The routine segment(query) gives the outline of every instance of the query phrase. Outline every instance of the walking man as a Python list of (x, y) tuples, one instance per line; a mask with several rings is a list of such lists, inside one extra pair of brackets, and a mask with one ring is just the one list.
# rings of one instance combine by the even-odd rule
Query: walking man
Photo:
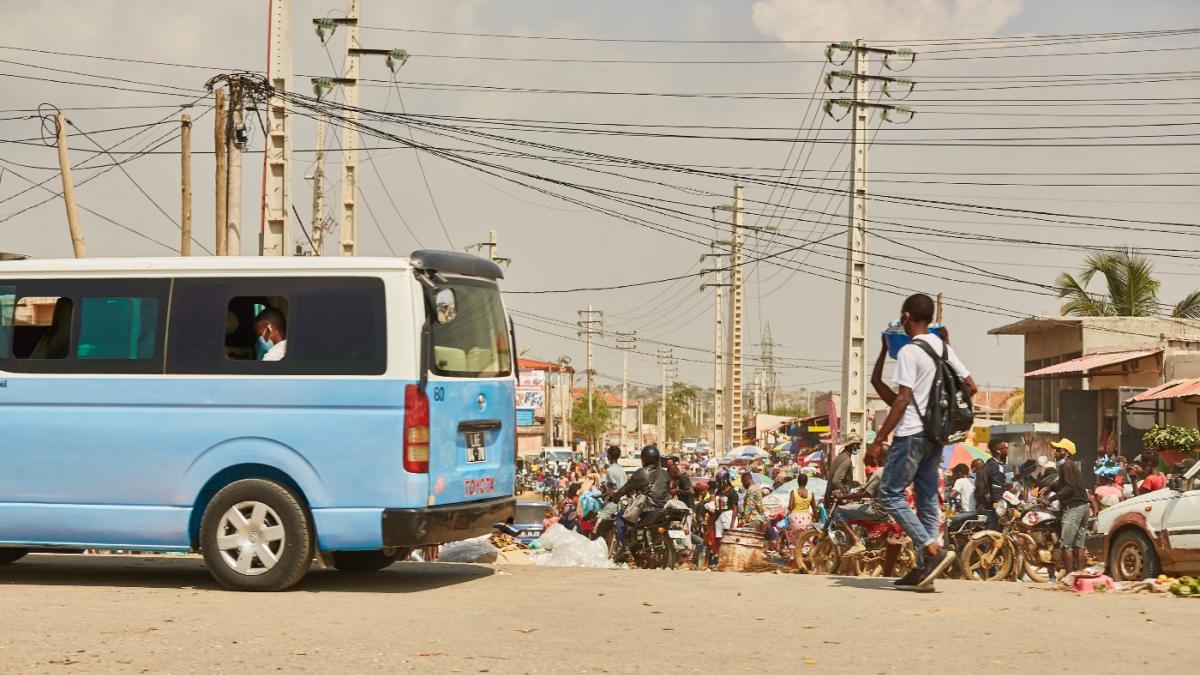
[(1076, 453), (1076, 445), (1069, 439), (1064, 438), (1052, 443), (1059, 464), (1059, 479), (1055, 490), (1062, 509), (1061, 522), (1061, 538), (1063, 577), (1086, 567), (1087, 557), (1086, 545), (1087, 529), (1086, 523), (1090, 505), (1088, 493), (1083, 483), (1081, 464), (1074, 457)]
[[(885, 386), (876, 388), (891, 409), (869, 448), (866, 461), (877, 463), (881, 455), (883, 441), (894, 431), (895, 436), (884, 463), (884, 472), (877, 499), (892, 517), (908, 534), (917, 550), (921, 564), (894, 583), (897, 589), (932, 593), (934, 580), (954, 561), (955, 553), (941, 547), (938, 540), (940, 530), (939, 473), (942, 449), (927, 440), (921, 413), (928, 410), (930, 394), (939, 365), (920, 346), (909, 344), (899, 350), (895, 375), (896, 392)], [(928, 333), (934, 310), (934, 302), (927, 294), (914, 294), (902, 304), (900, 321), (909, 339), (925, 341), (935, 354), (941, 354), (945, 345), (948, 363), (965, 382), (970, 396), (974, 396), (977, 388), (966, 367), (951, 348), (937, 335)], [(917, 515), (910, 509), (905, 498), (905, 492), (910, 483), (914, 487)], [(887, 345), (885, 340), (880, 359), (887, 357)]]

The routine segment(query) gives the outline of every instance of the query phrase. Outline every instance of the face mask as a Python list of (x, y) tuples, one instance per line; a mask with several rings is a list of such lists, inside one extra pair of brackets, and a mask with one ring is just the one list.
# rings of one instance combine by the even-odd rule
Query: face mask
[(274, 346), (274, 342), (268, 338), (259, 336), (257, 342), (257, 352), (258, 360), (262, 360), (266, 353)]

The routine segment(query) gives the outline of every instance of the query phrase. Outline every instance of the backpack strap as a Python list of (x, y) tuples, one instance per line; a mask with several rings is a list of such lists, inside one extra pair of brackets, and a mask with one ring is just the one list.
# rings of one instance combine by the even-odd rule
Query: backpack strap
[[(942, 376), (941, 361), (945, 361), (945, 356), (939, 357), (930, 345), (924, 341), (913, 339), (909, 344), (917, 345), (927, 354), (933, 359), (935, 368), (935, 375), (930, 387), (931, 394), (934, 387), (938, 381)], [(924, 421), (925, 413), (921, 411), (914, 396), (912, 403), (922, 421)]]

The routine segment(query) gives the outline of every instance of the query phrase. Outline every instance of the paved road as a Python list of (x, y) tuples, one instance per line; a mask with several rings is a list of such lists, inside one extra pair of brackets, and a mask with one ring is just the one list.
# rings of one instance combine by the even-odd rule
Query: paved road
[(197, 559), (34, 555), (0, 570), (0, 662), (8, 673), (148, 672), (211, 673), (422, 671), (466, 673), (796, 671), (866, 673), (915, 672), (914, 658), (929, 665), (918, 672), (1127, 673), (1151, 667), (1155, 672), (1193, 672), (1200, 656), (1195, 630), (1200, 602), (1161, 596), (1079, 596), (1011, 583), (939, 582), (937, 594), (918, 595), (891, 590), (886, 580), (781, 575), (404, 563), (364, 577), (317, 569), (294, 591), (276, 594), (242, 594), (218, 590)]

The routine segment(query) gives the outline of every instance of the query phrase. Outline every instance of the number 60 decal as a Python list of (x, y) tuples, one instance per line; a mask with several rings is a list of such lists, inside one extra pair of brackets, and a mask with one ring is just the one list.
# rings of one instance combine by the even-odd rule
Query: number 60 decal
[(444, 387), (438, 387), (434, 387), (433, 393), (433, 397), (434, 401), (445, 401), (445, 391)]

